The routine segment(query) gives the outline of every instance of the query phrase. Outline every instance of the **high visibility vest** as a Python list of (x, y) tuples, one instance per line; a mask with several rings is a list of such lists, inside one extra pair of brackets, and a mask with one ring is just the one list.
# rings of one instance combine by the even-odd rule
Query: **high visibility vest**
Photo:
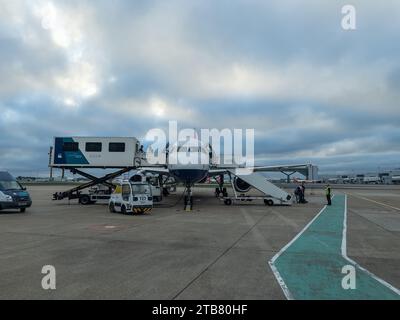
[(326, 191), (326, 195), (330, 195), (331, 191), (331, 189), (332, 188), (328, 187), (324, 190)]

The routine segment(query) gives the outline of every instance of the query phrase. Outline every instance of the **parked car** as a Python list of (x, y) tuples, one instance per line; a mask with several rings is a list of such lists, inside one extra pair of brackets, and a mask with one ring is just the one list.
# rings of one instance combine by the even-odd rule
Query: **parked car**
[(32, 205), (32, 201), (29, 194), (23, 186), (8, 172), (0, 171), (0, 210), (7, 209), (18, 209), (22, 212), (25, 212), (26, 208), (30, 207)]

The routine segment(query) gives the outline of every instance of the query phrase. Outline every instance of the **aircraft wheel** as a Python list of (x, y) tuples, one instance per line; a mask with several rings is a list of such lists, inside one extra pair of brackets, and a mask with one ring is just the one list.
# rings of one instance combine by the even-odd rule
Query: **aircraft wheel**
[(22, 213), (26, 212), (26, 208), (20, 208), (20, 212)]
[(185, 196), (184, 199), (184, 210), (186, 210), (188, 206), (189, 207), (190, 207), (191, 210), (193, 207), (193, 197), (189, 196)]

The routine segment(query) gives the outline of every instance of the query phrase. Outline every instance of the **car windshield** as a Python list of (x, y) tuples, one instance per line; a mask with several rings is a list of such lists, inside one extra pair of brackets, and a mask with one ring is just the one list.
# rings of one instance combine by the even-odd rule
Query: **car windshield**
[(21, 187), (17, 181), (13, 180), (8, 181), (6, 180), (0, 180), (0, 190), (4, 191), (9, 190), (15, 190), (13, 189), (20, 190), (21, 188)]
[(145, 184), (132, 184), (132, 193), (135, 194), (150, 194), (150, 189), (149, 185)]

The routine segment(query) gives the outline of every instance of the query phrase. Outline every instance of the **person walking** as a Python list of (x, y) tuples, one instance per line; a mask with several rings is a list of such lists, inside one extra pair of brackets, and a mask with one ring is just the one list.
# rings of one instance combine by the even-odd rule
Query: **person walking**
[(327, 205), (329, 205), (329, 207), (332, 203), (331, 202), (331, 188), (329, 184), (327, 185), (326, 186), (325, 190), (327, 201)]

